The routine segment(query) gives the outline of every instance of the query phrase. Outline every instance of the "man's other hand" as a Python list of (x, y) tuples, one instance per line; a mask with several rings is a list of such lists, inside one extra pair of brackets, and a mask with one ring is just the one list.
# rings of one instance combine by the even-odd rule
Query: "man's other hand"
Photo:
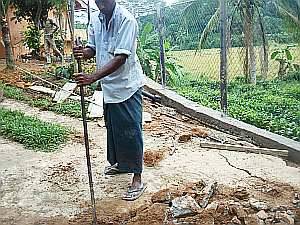
[(78, 85), (88, 85), (94, 83), (96, 81), (94, 76), (93, 75), (89, 75), (82, 73), (76, 73), (75, 75), (74, 73), (75, 80)]

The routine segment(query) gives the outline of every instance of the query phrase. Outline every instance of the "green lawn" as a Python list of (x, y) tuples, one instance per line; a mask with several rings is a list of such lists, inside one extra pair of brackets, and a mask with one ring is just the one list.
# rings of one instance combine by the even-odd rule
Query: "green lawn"
[(58, 148), (60, 144), (65, 143), (67, 139), (68, 134), (69, 130), (59, 125), (41, 121), (38, 118), (27, 116), (22, 112), (17, 111), (13, 111), (6, 109), (0, 107), (0, 135), (23, 144), (27, 148), (40, 151), (47, 152), (52, 151)]
[[(216, 49), (204, 49), (199, 53), (195, 54), (195, 50), (179, 51), (174, 51), (168, 54), (173, 56), (178, 60), (178, 64), (182, 66), (185, 72), (192, 74), (196, 77), (203, 75), (212, 79), (218, 80), (220, 75), (220, 48)], [(242, 48), (230, 48), (228, 58), (228, 75), (229, 79), (232, 79), (243, 74), (243, 52)], [(268, 77), (272, 78), (277, 75), (279, 66), (278, 62), (274, 61), (269, 58), (269, 68)], [(260, 74), (261, 68), (261, 52), (260, 48), (256, 48), (257, 73)], [(300, 64), (300, 47), (294, 48), (291, 52), (295, 59), (295, 63)], [(274, 51), (274, 47), (270, 46), (269, 55)]]
[[(255, 86), (246, 84), (238, 78), (230, 82), (228, 92), (228, 107), (229, 115), (235, 118), (263, 129), (300, 141), (300, 81), (291, 79), (291, 80), (283, 81), (277, 80), (260, 82)], [(219, 83), (211, 79), (200, 78), (196, 79), (186, 76), (183, 81), (180, 82), (180, 85), (172, 87), (180, 94), (205, 106), (215, 109), (219, 109), (220, 96)]]

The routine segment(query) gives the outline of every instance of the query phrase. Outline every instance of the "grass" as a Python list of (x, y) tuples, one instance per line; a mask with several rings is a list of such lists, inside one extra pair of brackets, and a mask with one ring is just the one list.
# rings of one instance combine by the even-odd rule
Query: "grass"
[(13, 86), (2, 84), (0, 81), (0, 87), (3, 91), (4, 97), (10, 98), (16, 100), (25, 102), (31, 106), (40, 108), (44, 110), (47, 110), (55, 112), (59, 114), (67, 115), (72, 117), (79, 118), (81, 117), (81, 108), (80, 103), (72, 100), (67, 99), (64, 103), (58, 104), (54, 104), (51, 100), (51, 99), (45, 96), (39, 96), (39, 98), (33, 98), (22, 89)]
[[(212, 79), (219, 80), (220, 68), (220, 49), (205, 49), (195, 55), (195, 50), (178, 51), (174, 51), (169, 53), (177, 59), (179, 65), (183, 67), (185, 71), (196, 76), (204, 75)], [(233, 79), (239, 75), (244, 74), (243, 69), (243, 53), (242, 48), (230, 48), (228, 56), (228, 75), (229, 79)], [(271, 54), (269, 54), (269, 68), (268, 77), (271, 78), (277, 75), (279, 67), (279, 63), (271, 59)], [(258, 74), (260, 74), (261, 68), (261, 62), (260, 58), (261, 52), (260, 48), (256, 48), (257, 70)], [(295, 63), (300, 64), (300, 48), (292, 48), (292, 54), (295, 58)], [(268, 53), (271, 53), (275, 48), (271, 46)]]
[(22, 144), (27, 148), (39, 151), (45, 152), (49, 152), (53, 151), (59, 147), (59, 145), (66, 142), (69, 130), (61, 126), (46, 122), (44, 122), (34, 117), (27, 116), (23, 113), (18, 111), (12, 111), (4, 108), (0, 108), (0, 134), (7, 138), (18, 142)]
[[(280, 80), (262, 81), (255, 86), (248, 84), (238, 78), (230, 82), (228, 92), (228, 107), (229, 115), (235, 118), (263, 129), (288, 137), (297, 141), (300, 141), (300, 80), (288, 80), (284, 81)], [(218, 110), (220, 107), (220, 97), (219, 82), (203, 77), (196, 80), (192, 77), (185, 77), (185, 80), (180, 83), (180, 85), (173, 87), (178, 93), (205, 106)]]

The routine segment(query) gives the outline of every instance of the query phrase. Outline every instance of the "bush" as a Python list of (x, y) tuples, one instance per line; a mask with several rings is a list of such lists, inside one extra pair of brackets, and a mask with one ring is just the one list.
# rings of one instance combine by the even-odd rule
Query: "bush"
[[(230, 116), (263, 129), (288, 137), (297, 141), (300, 141), (300, 82), (295, 79), (290, 78), (290, 80), (284, 81), (280, 80), (266, 81), (257, 82), (259, 83), (255, 86), (243, 83), (243, 79), (238, 78), (230, 82), (228, 89), (228, 112)], [(173, 87), (177, 92), (184, 96), (205, 106), (218, 110), (220, 107), (220, 97), (219, 82), (203, 77), (198, 78), (196, 80), (190, 76), (186, 76), (185, 81), (178, 85)]]
[(24, 33), (25, 39), (24, 38), (24, 43), (31, 51), (32, 49), (32, 54), (34, 57), (38, 57), (40, 53), (41, 34), (40, 30), (36, 27), (37, 26), (32, 25), (29, 25)]

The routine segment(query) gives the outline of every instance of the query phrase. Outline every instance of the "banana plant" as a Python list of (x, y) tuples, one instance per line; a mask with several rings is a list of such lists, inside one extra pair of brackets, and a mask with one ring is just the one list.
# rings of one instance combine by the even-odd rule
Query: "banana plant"
[(289, 71), (298, 70), (299, 66), (299, 65), (294, 63), (294, 58), (290, 50), (292, 48), (296, 46), (294, 45), (290, 45), (283, 47), (279, 47), (273, 51), (271, 55), (271, 59), (279, 62), (279, 66), (278, 77), (282, 79), (285, 75), (286, 76)]
[[(142, 30), (140, 35), (138, 39), (138, 46), (137, 53), (144, 72), (147, 76), (154, 80), (158, 82), (160, 77), (160, 55), (158, 34), (154, 32), (154, 26), (150, 23), (146, 23)], [(166, 53), (166, 60), (165, 64), (169, 83), (170, 82), (173, 84), (179, 81), (183, 76), (182, 68), (177, 64), (175, 59), (171, 57), (168, 53), (172, 50), (171, 45), (169, 41), (165, 41), (164, 46)]]

